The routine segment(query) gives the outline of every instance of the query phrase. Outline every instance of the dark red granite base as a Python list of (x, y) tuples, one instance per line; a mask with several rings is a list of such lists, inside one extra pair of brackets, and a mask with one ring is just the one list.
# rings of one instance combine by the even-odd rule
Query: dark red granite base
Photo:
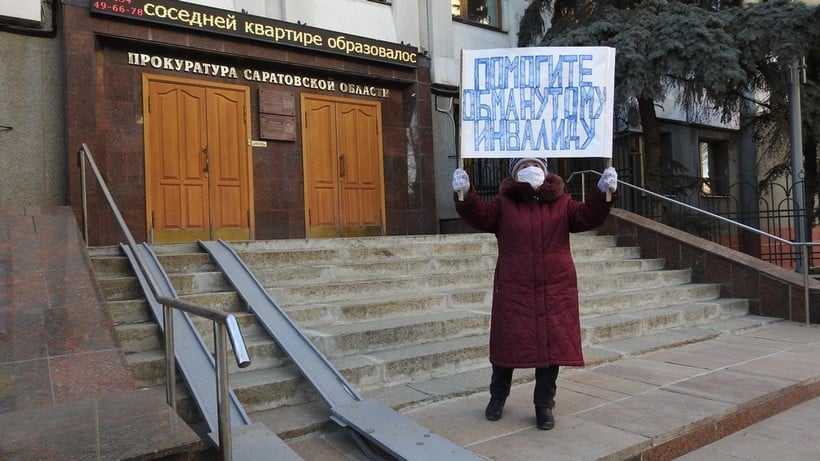
[(74, 215), (68, 207), (13, 207), (0, 210), (0, 365), (0, 461), (69, 460), (107, 460), (190, 459), (208, 447), (156, 392), (136, 390), (132, 374), (116, 341), (112, 320), (96, 282)]
[(155, 391), (134, 391), (126, 393), (111, 395), (97, 399), (77, 400), (68, 403), (14, 412), (0, 413), (0, 460), (14, 460), (19, 461), (52, 459), (56, 460), (97, 461), (102, 459), (133, 460), (161, 459), (176, 455), (176, 459), (186, 459), (205, 449), (206, 445), (182, 419), (178, 417)]

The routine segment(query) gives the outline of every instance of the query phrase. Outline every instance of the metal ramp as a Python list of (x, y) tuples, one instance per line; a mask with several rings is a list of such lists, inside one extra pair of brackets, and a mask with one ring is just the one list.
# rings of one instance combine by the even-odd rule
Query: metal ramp
[(332, 419), (340, 426), (350, 428), (357, 443), (363, 438), (398, 459), (426, 461), (432, 459), (463, 460), (481, 460), (478, 456), (442, 437), (380, 402), (372, 399), (363, 400), (335, 368), (279, 307), (249, 269), (233, 250), (223, 240), (198, 242), (208, 252), (260, 323), (294, 362), (304, 376), (314, 387), (330, 407)]
[[(194, 400), (208, 427), (209, 435), (213, 444), (218, 447), (217, 396), (215, 360), (187, 313), (173, 308), (174, 332), (174, 353), (178, 367), (184, 378)], [(295, 461), (302, 459), (275, 434), (262, 424), (253, 424), (234, 393), (229, 391), (230, 414), (233, 443), (232, 455), (235, 460), (255, 461), (266, 458), (257, 456), (263, 452), (269, 459)], [(132, 266), (146, 298), (147, 303), (161, 330), (165, 332), (163, 305), (156, 299), (129, 246), (121, 244), (120, 247)], [(147, 244), (143, 243), (137, 249), (151, 274), (159, 286), (160, 295), (170, 298), (177, 298), (176, 292), (154, 253)]]

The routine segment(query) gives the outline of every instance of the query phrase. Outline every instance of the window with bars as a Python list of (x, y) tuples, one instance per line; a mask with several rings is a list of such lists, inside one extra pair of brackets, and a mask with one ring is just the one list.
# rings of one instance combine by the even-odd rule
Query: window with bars
[(451, 8), (453, 18), (464, 22), (483, 25), (494, 28), (500, 28), (501, 22), (501, 13), (500, 0), (451, 0)]

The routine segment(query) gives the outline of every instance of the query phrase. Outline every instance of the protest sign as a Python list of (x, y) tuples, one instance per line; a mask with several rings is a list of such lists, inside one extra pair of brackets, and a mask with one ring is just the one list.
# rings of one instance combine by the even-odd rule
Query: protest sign
[(558, 157), (571, 158), (590, 157), (612, 158), (615, 49), (606, 47), (528, 47), (462, 51), (460, 158)]

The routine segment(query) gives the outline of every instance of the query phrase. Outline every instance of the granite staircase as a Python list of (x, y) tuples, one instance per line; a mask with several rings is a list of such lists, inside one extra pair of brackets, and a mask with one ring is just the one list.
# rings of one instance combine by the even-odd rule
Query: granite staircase
[[(491, 289), (496, 250), (494, 236), (486, 234), (234, 242), (230, 244), (277, 303), (360, 394), (380, 400), (398, 410), (486, 390), (489, 374), (487, 343), (490, 318)], [(708, 339), (730, 332), (759, 326), (776, 320), (748, 315), (747, 300), (721, 298), (718, 284), (692, 283), (689, 270), (665, 270), (663, 260), (641, 258), (639, 247), (617, 247), (615, 237), (589, 233), (573, 235), (572, 243), (579, 281), (584, 352), (590, 366), (657, 349)], [(285, 440), (334, 426), (321, 400), (270, 336), (259, 325), (199, 243), (151, 245), (181, 299), (227, 310), (237, 315), (251, 356), (252, 366), (240, 370), (231, 362), (230, 384), (253, 422), (263, 422)], [(165, 380), (160, 330), (151, 317), (132, 271), (117, 247), (89, 248), (96, 275), (116, 325), (117, 337), (140, 387), (162, 386)], [(180, 412), (194, 426), (199, 418), (180, 384)], [(213, 342), (210, 322), (195, 320), (205, 342)], [(516, 383), (534, 379), (530, 370), (516, 371)]]

